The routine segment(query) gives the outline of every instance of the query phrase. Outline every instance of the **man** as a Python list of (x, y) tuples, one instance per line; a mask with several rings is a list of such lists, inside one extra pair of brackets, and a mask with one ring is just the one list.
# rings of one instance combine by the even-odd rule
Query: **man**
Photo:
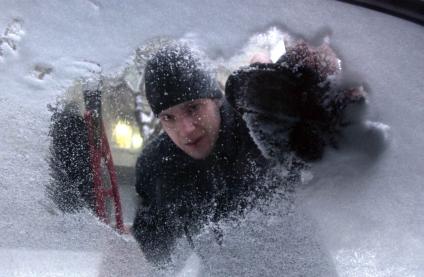
[[(319, 68), (315, 64), (322, 64), (319, 59), (311, 65), (309, 61), (320, 54), (302, 46), (290, 51), (275, 64), (270, 63), (254, 64), (231, 75), (226, 85), (226, 98), (219, 90), (215, 81), (203, 66), (200, 59), (187, 47), (179, 45), (170, 45), (159, 50), (147, 63), (145, 71), (145, 89), (147, 98), (152, 110), (160, 119), (164, 132), (147, 146), (139, 158), (136, 165), (137, 175), (136, 189), (142, 200), (134, 222), (134, 234), (148, 260), (158, 262), (168, 259), (176, 238), (186, 235), (189, 240), (203, 224), (243, 213), (245, 208), (255, 204), (255, 199), (264, 199), (276, 186), (291, 186), (286, 182), (278, 179), (269, 186), (265, 185), (272, 163), (269, 158), (282, 162), (284, 154), (294, 152), (305, 160), (319, 159), (322, 155), (324, 146), (332, 142), (336, 135), (337, 127), (343, 123), (346, 93), (336, 93), (325, 84), (326, 75), (334, 73), (337, 67)], [(254, 126), (255, 122), (277, 124), (276, 133), (268, 133)], [(251, 132), (267, 149), (260, 151), (251, 136)], [(306, 59), (309, 63), (302, 67), (298, 57)], [(242, 115), (246, 120), (252, 130), (248, 129)], [(353, 103), (364, 100), (360, 96)]]
[(167, 258), (176, 239), (184, 234), (189, 238), (207, 221), (215, 222), (234, 213), (241, 212), (249, 204), (248, 195), (257, 188), (268, 164), (253, 141), (243, 120), (227, 102), (214, 80), (189, 48), (177, 45), (163, 48), (148, 62), (145, 72), (145, 82), (146, 96), (153, 111), (159, 118), (164, 132), (145, 148), (136, 165), (137, 175), (136, 191), (142, 197), (142, 202), (134, 222), (134, 234), (147, 258), (154, 261), (160, 261)]

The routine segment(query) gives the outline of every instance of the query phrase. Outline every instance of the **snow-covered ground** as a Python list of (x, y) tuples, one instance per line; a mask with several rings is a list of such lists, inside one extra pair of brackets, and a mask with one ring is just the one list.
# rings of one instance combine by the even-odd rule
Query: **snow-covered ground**
[(45, 186), (49, 181), (47, 158), (49, 141), (48, 132), (50, 116), (47, 105), (55, 102), (76, 78), (101, 70), (109, 76), (121, 71), (137, 46), (154, 37), (165, 36), (195, 38), (211, 57), (227, 60), (236, 55), (255, 33), (266, 31), (272, 26), (312, 39), (331, 33), (331, 43), (342, 57), (344, 67), (359, 74), (358, 78), (366, 81), (372, 93), (368, 119), (390, 125), (386, 151), (374, 161), (367, 156), (372, 147), (361, 142), (351, 151), (329, 153), (325, 161), (312, 166), (313, 179), (300, 190), (297, 213), (288, 217), (279, 214), (277, 204), (274, 216), (264, 217), (253, 213), (239, 226), (228, 226), (226, 242), (222, 248), (208, 241), (208, 234), (201, 235), (199, 255), (189, 257), (184, 276), (370, 276), (424, 276), (424, 208), (421, 202), (424, 197), (424, 160), (421, 155), (424, 151), (424, 94), (424, 29), (419, 25), (369, 10), (333, 1), (312, 0), (284, 1), (192, 1), (112, 1), (90, 0), (59, 1), (55, 0), (33, 1), (0, 0), (0, 198), (0, 276), (152, 276), (152, 270), (146, 263), (136, 244), (131, 238), (120, 236), (87, 213), (64, 215), (55, 210), (45, 195)]

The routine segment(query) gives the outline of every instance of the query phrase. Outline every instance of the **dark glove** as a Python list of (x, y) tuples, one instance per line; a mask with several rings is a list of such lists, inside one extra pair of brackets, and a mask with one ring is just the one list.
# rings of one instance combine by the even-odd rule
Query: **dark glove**
[(230, 76), (226, 84), (226, 96), (229, 101), (238, 111), (242, 113), (256, 141), (263, 144), (261, 150), (266, 149), (265, 156), (279, 159), (287, 153), (293, 151), (301, 158), (305, 160), (316, 160), (321, 158), (326, 145), (336, 146), (342, 128), (354, 119), (347, 114), (350, 106), (360, 108), (366, 103), (366, 94), (361, 88), (345, 89), (330, 81), (340, 73), (340, 62), (328, 46), (313, 48), (301, 42), (286, 52), (276, 63), (268, 64), (254, 64), (237, 71)]

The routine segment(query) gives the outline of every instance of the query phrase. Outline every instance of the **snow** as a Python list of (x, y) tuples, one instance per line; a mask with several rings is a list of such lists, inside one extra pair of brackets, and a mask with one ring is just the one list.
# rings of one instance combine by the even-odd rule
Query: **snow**
[(82, 276), (87, 277), (99, 275), (98, 269), (101, 261), (101, 254), (93, 252), (62, 251), (52, 250), (31, 250), (9, 249), (2, 249), (0, 252), (0, 257), (2, 261), (2, 276), (44, 276), (48, 277), (69, 276)]
[[(190, 256), (179, 276), (297, 276), (424, 276), (424, 209), (422, 205), (424, 172), (424, 132), (423, 117), (424, 30), (421, 26), (390, 16), (339, 2), (311, 0), (285, 1), (214, 1), (207, 4), (190, 0), (174, 1), (104, 1), (98, 0), (46, 1), (2, 0), (0, 4), (0, 128), (0, 208), (2, 212), (0, 219), (0, 276), (54, 276), (55, 268), (68, 271), (66, 276), (89, 274), (95, 276), (152, 276), (152, 269), (146, 263), (137, 245), (130, 237), (118, 235), (87, 212), (66, 216), (57, 211), (45, 196), (44, 187), (49, 181), (47, 158), (49, 141), (48, 133), (50, 114), (46, 106), (55, 102), (76, 78), (98, 74), (114, 75), (122, 70), (137, 47), (147, 40), (159, 36), (183, 37), (194, 39), (213, 59), (227, 61), (248, 51), (246, 46), (255, 33), (268, 31), (271, 26), (313, 41), (330, 34), (332, 45), (341, 56), (347, 79), (364, 80), (371, 93), (370, 106), (367, 117), (369, 126), (383, 129), (387, 147), (381, 155), (373, 159), (367, 153), (370, 148), (359, 138), (356, 146), (343, 152), (331, 151), (323, 162), (313, 165), (309, 182), (299, 190), (297, 211), (291, 216), (261, 216), (253, 213), (238, 226), (228, 225), (226, 244), (220, 249), (205, 232), (198, 239), (200, 257), (194, 256), (181, 245), (182, 261)], [(73, 265), (80, 260), (79, 267)]]

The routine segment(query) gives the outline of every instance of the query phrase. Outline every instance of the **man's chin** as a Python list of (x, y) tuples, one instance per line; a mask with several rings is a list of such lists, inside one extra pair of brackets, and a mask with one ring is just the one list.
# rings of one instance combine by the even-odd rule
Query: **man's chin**
[(195, 152), (191, 152), (189, 153), (187, 152), (185, 153), (194, 159), (197, 160), (203, 160), (207, 158), (209, 154), (210, 153), (203, 153)]
[(193, 149), (183, 149), (184, 152), (188, 155), (194, 159), (198, 160), (202, 160), (207, 158), (209, 155), (211, 151), (204, 151)]

